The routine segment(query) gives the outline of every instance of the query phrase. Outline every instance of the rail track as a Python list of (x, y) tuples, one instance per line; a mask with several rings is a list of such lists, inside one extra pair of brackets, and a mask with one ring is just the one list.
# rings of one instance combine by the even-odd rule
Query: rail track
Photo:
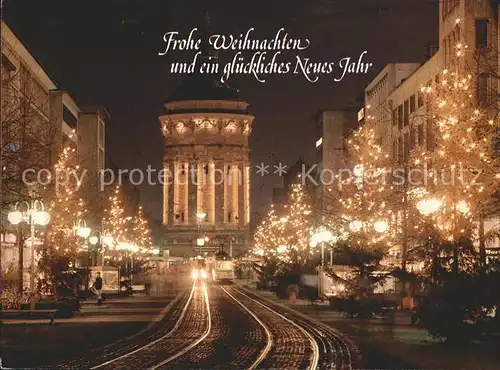
[[(211, 329), (210, 310), (206, 285), (203, 283), (198, 284), (194, 282), (187, 300), (179, 316), (176, 318), (174, 326), (166, 333), (152, 341), (140, 346), (135, 347), (134, 349), (106, 361), (90, 367), (92, 369), (125, 369), (148, 368), (154, 369), (165, 365), (181, 356), (206, 338)], [(208, 324), (206, 329), (203, 327), (206, 320)], [(165, 359), (165, 354), (174, 354)], [(207, 312), (208, 320), (204, 317)], [(164, 359), (161, 362), (157, 359)]]
[(354, 346), (334, 329), (241, 287), (231, 286), (207, 286), (206, 281), (194, 281), (191, 288), (171, 303), (170, 314), (160, 331), (129, 343), (125, 339), (120, 350), (112, 346), (101, 356), (79, 362), (73, 361), (71, 368), (110, 369), (209, 368), (244, 368), (248, 369), (289, 368), (352, 370), (355, 356), (351, 353)]
[(281, 311), (281, 313), (308, 332), (314, 339), (318, 346), (319, 355), (318, 357), (317, 368), (325, 369), (346, 370), (352, 370), (361, 366), (361, 358), (360, 353), (356, 345), (347, 338), (332, 327), (313, 319), (294, 310), (285, 307), (258, 295), (244, 288), (235, 288), (240, 294), (244, 294), (253, 299), (258, 298), (260, 304), (269, 308)]

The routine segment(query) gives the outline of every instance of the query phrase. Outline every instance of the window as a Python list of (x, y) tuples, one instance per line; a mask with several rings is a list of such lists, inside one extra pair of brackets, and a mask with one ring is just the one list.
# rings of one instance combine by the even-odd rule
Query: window
[(424, 102), (423, 93), (419, 92), (420, 93), (417, 93), (418, 98), (417, 100), (418, 108), (422, 107), (424, 104)]
[(416, 103), (415, 94), (414, 94), (410, 96), (410, 113), (411, 113), (415, 112), (416, 108)]
[(427, 122), (427, 150), (430, 151), (434, 151), (435, 141), (434, 143), (434, 138), (432, 130), (432, 121), (429, 119)]
[(98, 137), (99, 143), (100, 147), (104, 147), (105, 137), (105, 132), (104, 121), (103, 123), (100, 119), (98, 122), (98, 133), (99, 139)]
[(410, 131), (409, 144), (409, 149), (410, 151), (414, 149), (415, 145), (416, 128), (415, 127), (411, 127)]
[(397, 109), (393, 109), (392, 112), (392, 122), (393, 126), (396, 126), (398, 122), (397, 121)]
[(488, 74), (484, 73), (482, 73), (478, 76), (477, 85), (477, 100), (478, 104), (485, 106), (488, 102)]
[(476, 19), (476, 49), (483, 49), (487, 47), (488, 47), (488, 20), (486, 19)]
[(399, 137), (398, 140), (398, 154), (399, 160), (402, 160), (403, 156), (403, 141), (402, 137)]
[(409, 155), (410, 145), (410, 140), (409, 133), (405, 133), (404, 136), (404, 157), (405, 161), (407, 159)]
[(358, 112), (358, 122), (362, 121), (364, 119), (365, 113), (364, 108), (361, 108)]
[(203, 167), (203, 171), (205, 175), (208, 175), (209, 171), (209, 167), (208, 165), (204, 165)]
[(103, 149), (99, 149), (98, 156), (99, 154), (99, 160), (98, 158), (99, 164), (99, 169), (102, 170), (105, 168), (104, 152)]
[(5, 83), (10, 81), (14, 76), (14, 74), (16, 70), (16, 68), (13, 63), (11, 63), (9, 59), (2, 52), (1, 59), (1, 72), (2, 82)]
[(317, 140), (316, 141), (316, 148), (320, 147), (321, 146), (323, 142), (323, 138), (321, 137)]
[(484, 19), (479, 19), (475, 21), (475, 31), (476, 47), (477, 49), (486, 48), (488, 45), (488, 20)]
[(403, 126), (406, 127), (409, 123), (409, 100), (405, 100), (404, 105), (404, 119)]
[(393, 140), (392, 151), (392, 158), (395, 159), (396, 159), (398, 153), (397, 150), (398, 146), (397, 148), (397, 141), (395, 140)]
[(68, 124), (71, 128), (75, 129), (77, 124), (77, 119), (75, 115), (63, 104), (63, 118), (64, 122)]
[(180, 216), (181, 220), (181, 222), (184, 222), (185, 221), (185, 217), (184, 212), (181, 212)]
[(424, 137), (424, 125), (422, 124), (421, 123), (418, 127), (418, 136), (417, 134), (418, 145), (422, 146), (423, 145)]
[(182, 163), (180, 171), (180, 175), (185, 175), (186, 173), (185, 165), (183, 164)]
[(231, 216), (231, 212), (229, 211), (227, 216), (228, 218), (228, 222), (231, 222), (232, 220)]
[(402, 129), (403, 127), (403, 105), (399, 105), (398, 108), (398, 129)]
[(448, 58), (448, 50), (447, 39), (445, 36), (443, 43), (444, 56), (445, 60), (445, 64), (447, 64)]

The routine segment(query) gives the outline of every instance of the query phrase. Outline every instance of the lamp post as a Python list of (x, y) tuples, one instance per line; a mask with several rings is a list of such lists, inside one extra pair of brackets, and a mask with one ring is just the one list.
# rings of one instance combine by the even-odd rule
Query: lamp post
[[(84, 220), (78, 219), (75, 223), (74, 230), (77, 237), (81, 238), (86, 240), (90, 235), (92, 230), (89, 228)], [(89, 266), (91, 257), (90, 250), (87, 250), (88, 254), (87, 258), (87, 262), (85, 265)]]
[(105, 256), (105, 246), (107, 245), (109, 246), (113, 244), (114, 240), (112, 236), (101, 233), (103, 232), (96, 230), (93, 236), (89, 237), (89, 243), (94, 246), (98, 245), (99, 244), (100, 245), (102, 249), (101, 254), (102, 254), (101, 267), (104, 268)]
[[(207, 215), (208, 214), (202, 211), (198, 211), (196, 214), (197, 222), (198, 234), (200, 233), (201, 227), (201, 223), (205, 218)], [(203, 244), (199, 243), (198, 240), (201, 238), (199, 237), (198, 236), (197, 241), (198, 253), (201, 255), (201, 250), (205, 243), (203, 241)]]
[[(429, 217), (433, 214), (439, 211), (442, 206), (442, 202), (440, 200), (433, 198), (428, 199), (423, 199), (417, 202), (416, 206), (418, 211), (424, 216)], [(432, 252), (432, 279), (435, 280), (437, 271), (437, 261), (438, 253), (436, 244), (431, 235), (430, 237)]]
[[(324, 248), (326, 243), (332, 241), (333, 239), (333, 235), (331, 231), (326, 230), (322, 229), (318, 229), (317, 232), (312, 235), (311, 239), (310, 244), (312, 247), (316, 247), (319, 243), (321, 246), (321, 265), (323, 268), (325, 259), (324, 256)], [(331, 254), (330, 261), (332, 263), (333, 256)]]
[[(30, 225), (31, 256), (30, 277), (30, 308), (34, 310), (35, 302), (35, 287), (34, 289), (36, 268), (35, 267), (35, 225), (46, 226), (50, 221), (50, 216), (48, 212), (44, 211), (44, 206), (42, 201), (38, 200), (32, 200), (31, 203), (25, 201), (16, 203), (13, 211), (9, 212), (7, 217), (9, 222), (13, 225), (17, 225), (24, 221)], [(18, 207), (21, 203), (27, 206), (25, 212), (18, 210)]]

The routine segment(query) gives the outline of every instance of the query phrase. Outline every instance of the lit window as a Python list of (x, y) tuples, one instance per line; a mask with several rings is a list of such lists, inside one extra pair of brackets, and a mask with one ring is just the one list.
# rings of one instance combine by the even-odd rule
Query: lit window
[(322, 137), (320, 138), (316, 141), (316, 148), (320, 147), (322, 145), (323, 141)]
[(361, 108), (358, 112), (358, 122), (364, 119), (365, 111), (364, 113), (364, 108)]

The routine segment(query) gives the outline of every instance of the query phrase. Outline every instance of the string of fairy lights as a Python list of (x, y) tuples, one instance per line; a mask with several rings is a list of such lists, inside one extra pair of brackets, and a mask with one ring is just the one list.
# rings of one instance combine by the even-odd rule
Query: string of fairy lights
[[(428, 125), (426, 139), (431, 145), (416, 145), (403, 157), (394, 158), (385, 150), (371, 123), (376, 118), (368, 113), (365, 124), (352, 134), (346, 144), (349, 155), (344, 167), (352, 169), (351, 175), (344, 178), (336, 176), (338, 186), (327, 189), (328, 200), (334, 211), (326, 215), (312, 208), (310, 199), (306, 201), (303, 185), (294, 185), (283, 213), (277, 214), (273, 206), (255, 232), (254, 255), (291, 262), (291, 251), (312, 252), (309, 241), (314, 234), (312, 219), (320, 220), (334, 235), (333, 241), (345, 240), (350, 247), (374, 248), (389, 251), (401, 250), (403, 227), (409, 240), (427, 240), (430, 222), (444, 240), (455, 242), (464, 237), (474, 240), (478, 238), (477, 225), (480, 218), (487, 214), (492, 198), (500, 191), (499, 118), (477, 101), (477, 77), (466, 71), (464, 58), (467, 53), (467, 45), (457, 43), (454, 63), (442, 71), (436, 80), (420, 89), (425, 105), (422, 122)], [(404, 184), (394, 182), (394, 174), (397, 169), (403, 169)], [(415, 183), (409, 182), (409, 170), (420, 170)]]

